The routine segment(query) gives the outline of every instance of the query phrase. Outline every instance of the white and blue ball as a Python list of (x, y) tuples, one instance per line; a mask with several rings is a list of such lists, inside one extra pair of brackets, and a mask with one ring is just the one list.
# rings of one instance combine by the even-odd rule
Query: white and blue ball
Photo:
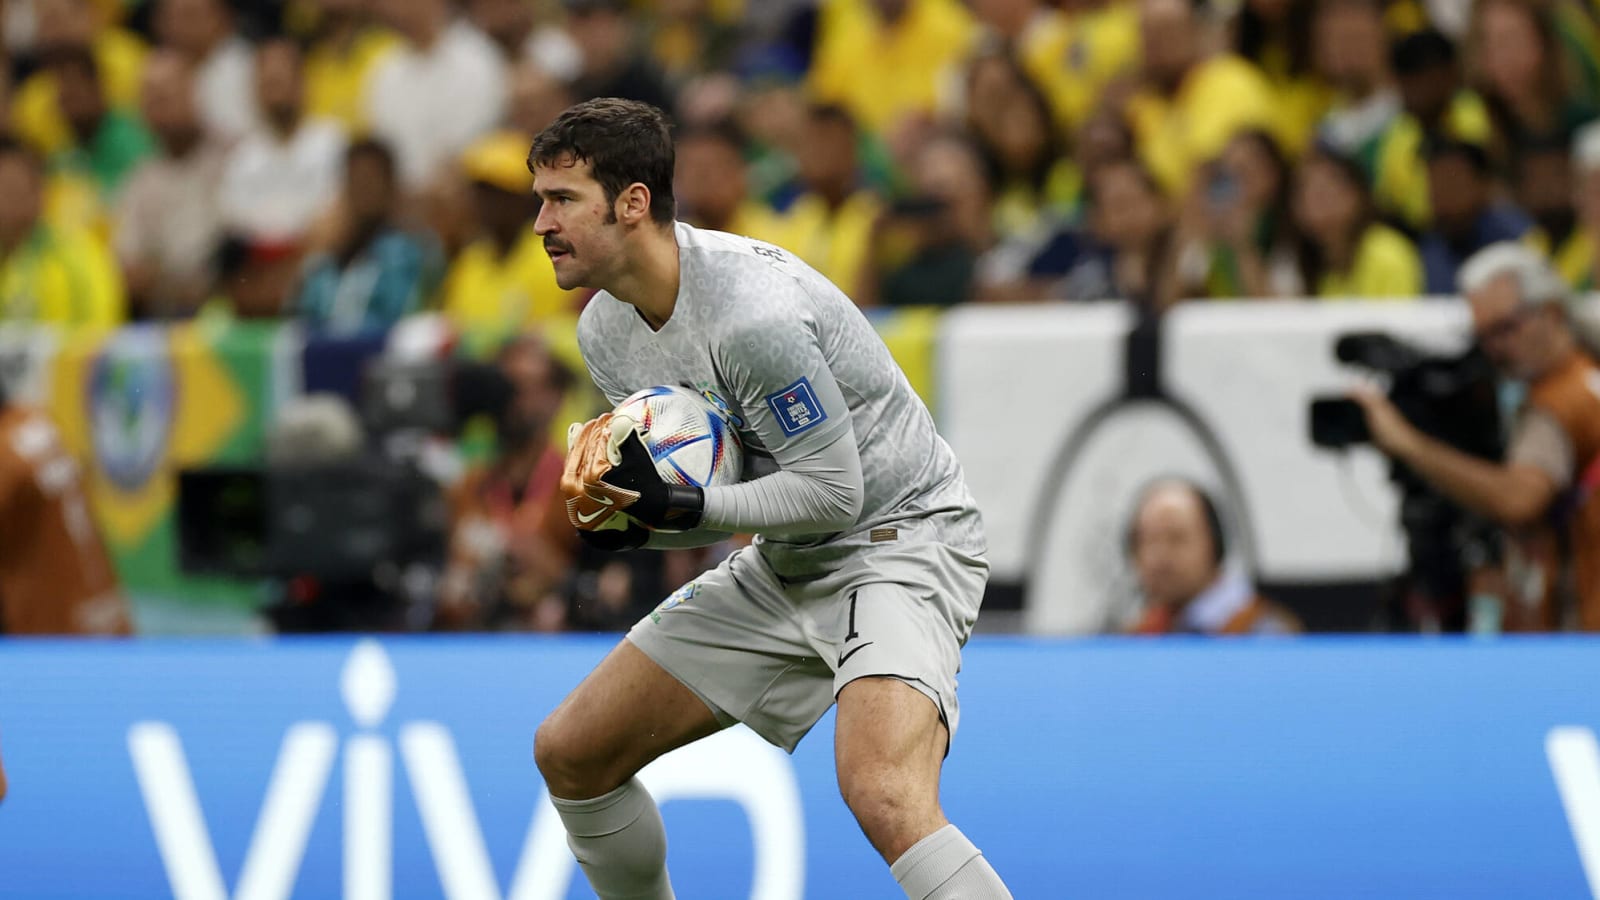
[(672, 484), (709, 487), (733, 484), (739, 481), (743, 466), (742, 449), (737, 433), (727, 412), (696, 391), (677, 386), (656, 386), (636, 392), (615, 408), (614, 415), (631, 419), (663, 480)]

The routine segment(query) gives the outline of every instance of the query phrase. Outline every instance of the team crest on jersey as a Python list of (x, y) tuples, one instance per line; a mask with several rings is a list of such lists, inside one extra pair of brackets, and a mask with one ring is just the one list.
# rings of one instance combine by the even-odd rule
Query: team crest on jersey
[(670, 595), (650, 614), (653, 622), (659, 623), (661, 614), (671, 610), (688, 602), (696, 594), (698, 581), (690, 581), (679, 588)]
[(710, 402), (721, 411), (736, 428), (745, 428), (745, 423), (742, 417), (735, 413), (727, 402), (715, 392), (709, 389), (701, 389), (701, 394)]
[(766, 397), (766, 402), (786, 436), (799, 434), (827, 420), (828, 414), (818, 401), (806, 377), (802, 377), (787, 387)]

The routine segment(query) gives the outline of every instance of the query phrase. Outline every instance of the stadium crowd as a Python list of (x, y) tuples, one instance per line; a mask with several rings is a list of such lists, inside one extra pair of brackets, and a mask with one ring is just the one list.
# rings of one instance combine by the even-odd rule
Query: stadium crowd
[(560, 290), (532, 223), (537, 207), (525, 161), (532, 136), (572, 102), (602, 95), (644, 100), (669, 109), (678, 125), (678, 215), (697, 225), (747, 234), (789, 247), (866, 306), (942, 306), (971, 302), (1127, 302), (1155, 315), (1177, 303), (1236, 297), (1371, 301), (1456, 293), (1458, 269), (1480, 249), (1517, 240), (1549, 258), (1573, 291), (1593, 288), (1600, 255), (1600, 2), (1553, 0), (287, 0), (8, 0), (0, 23), (0, 321), (90, 328), (189, 318), (299, 320), (315, 334), (379, 333), (420, 312), (448, 320), (469, 352), (498, 364), (518, 393), (512, 441), (457, 487), (450, 563), (430, 625), (438, 627), (617, 627), (705, 559), (666, 556), (646, 578), (581, 559), (552, 503), (560, 449), (542, 440), (580, 370), (569, 337), (584, 295)]

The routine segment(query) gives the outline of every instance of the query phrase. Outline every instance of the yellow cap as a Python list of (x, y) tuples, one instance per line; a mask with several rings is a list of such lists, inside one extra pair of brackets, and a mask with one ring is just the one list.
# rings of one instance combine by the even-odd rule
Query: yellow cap
[(518, 131), (499, 131), (479, 139), (462, 154), (461, 163), (463, 174), (471, 181), (485, 183), (512, 193), (529, 193), (532, 188), (533, 177), (525, 162), (533, 140)]

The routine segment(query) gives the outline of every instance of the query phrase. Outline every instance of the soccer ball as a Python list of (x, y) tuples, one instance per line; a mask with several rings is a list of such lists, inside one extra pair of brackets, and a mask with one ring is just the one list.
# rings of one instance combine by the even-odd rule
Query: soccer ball
[(672, 386), (658, 386), (640, 390), (615, 407), (614, 416), (631, 419), (663, 480), (672, 484), (710, 487), (738, 483), (742, 469), (742, 446), (727, 413), (705, 396), (687, 388)]

